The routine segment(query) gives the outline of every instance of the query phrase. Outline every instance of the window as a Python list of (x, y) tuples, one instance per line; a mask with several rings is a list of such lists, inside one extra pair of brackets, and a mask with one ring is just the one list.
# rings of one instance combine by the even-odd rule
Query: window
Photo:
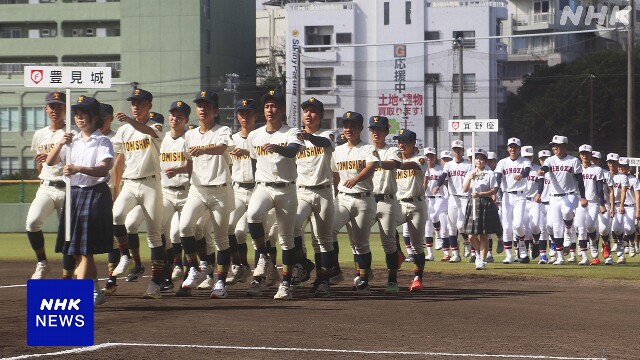
[(341, 86), (351, 86), (352, 84), (352, 75), (336, 75), (336, 85)]
[(23, 110), (23, 127), (25, 131), (32, 131), (37, 130), (46, 126), (48, 122), (45, 110), (43, 107), (24, 107)]
[(0, 131), (19, 131), (19, 122), (18, 107), (0, 107)]
[(425, 76), (425, 83), (431, 84), (440, 82), (440, 74), (438, 73), (426, 73)]
[[(476, 91), (476, 85), (475, 74), (463, 74), (463, 91), (466, 92), (472, 92)], [(452, 91), (455, 92), (459, 92), (459, 83), (458, 85), (459, 74), (453, 74), (452, 85)]]
[(424, 36), (424, 40), (439, 40), (440, 38), (440, 32), (438, 31), (425, 31)]
[(210, 0), (204, 0), (203, 3), (203, 12), (206, 18), (209, 19), (211, 18), (211, 10), (210, 12), (211, 7)]
[(549, 11), (549, 1), (547, 0), (543, 1), (535, 1), (534, 4), (534, 13), (548, 13)]
[(2, 28), (4, 29), (0, 29), (0, 38), (21, 38), (22, 36), (22, 32), (20, 28)]
[(405, 24), (411, 24), (411, 1), (406, 1), (405, 4)]
[(19, 171), (20, 170), (18, 158), (16, 157), (1, 157), (0, 160), (0, 175), (7, 176), (5, 175), (10, 175)]
[(339, 44), (351, 44), (352, 42), (352, 34), (350, 33), (337, 33), (336, 36), (336, 43)]
[(206, 54), (210, 54), (211, 52), (211, 35), (209, 29), (205, 30), (205, 44)]
[(476, 45), (475, 44), (475, 39), (471, 39), (475, 37), (475, 31), (454, 31), (453, 34), (453, 38), (455, 39), (462, 38), (463, 40), (463, 48), (466, 49), (475, 49)]
[(385, 25), (389, 25), (389, 2), (384, 2), (384, 15), (383, 24)]

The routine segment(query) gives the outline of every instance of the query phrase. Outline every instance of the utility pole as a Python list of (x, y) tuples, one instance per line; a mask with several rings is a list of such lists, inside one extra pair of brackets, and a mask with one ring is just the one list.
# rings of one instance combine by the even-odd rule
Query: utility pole
[(230, 73), (226, 74), (226, 78), (227, 76), (226, 83), (226, 88), (223, 90), (226, 92), (231, 92), (233, 97), (233, 101), (232, 108), (234, 108), (233, 123), (232, 129), (236, 132), (239, 128), (239, 124), (237, 120), (237, 115), (235, 112), (235, 105), (237, 101), (237, 92), (238, 94), (237, 88), (239, 84), (239, 75), (235, 73)]
[(589, 144), (593, 147), (595, 147), (594, 138), (594, 103), (593, 84), (595, 76), (594, 74), (590, 74), (589, 76), (590, 82), (590, 125), (589, 127), (590, 131)]
[[(459, 118), (461, 121), (464, 117), (464, 112), (463, 79), (463, 37), (458, 37), (453, 43), (453, 47), (459, 51), (458, 55), (459, 55), (459, 75), (458, 79), (459, 101)], [(463, 134), (461, 131), (458, 136), (459, 140), (463, 140)]]
[(437, 96), (436, 87), (439, 81), (439, 76), (436, 74), (432, 74), (427, 80), (427, 84), (428, 83), (433, 85), (432, 90), (432, 97), (433, 119), (432, 127), (433, 137), (433, 146), (437, 151), (438, 145), (437, 132), (438, 126), (437, 103)]
[(633, 61), (634, 43), (634, 38), (636, 17), (635, 16), (636, 11), (634, 1), (628, 0), (630, 9), (632, 9), (629, 14), (629, 20), (627, 45), (628, 59), (627, 96), (627, 157), (634, 157), (634, 136), (635, 132), (634, 115), (634, 65)]

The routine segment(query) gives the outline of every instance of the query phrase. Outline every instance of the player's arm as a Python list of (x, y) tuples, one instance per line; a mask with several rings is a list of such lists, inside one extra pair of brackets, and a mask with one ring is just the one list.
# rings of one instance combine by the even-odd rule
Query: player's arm
[(411, 170), (409, 169), (418, 170), (422, 170), (421, 166), (417, 163), (414, 161), (407, 161), (403, 162), (399, 168), (399, 169), (404, 170)]
[(288, 158), (294, 158), (300, 150), (301, 145), (296, 143), (290, 143), (285, 146), (283, 146), (272, 144), (267, 144), (263, 147), (268, 151), (270, 150), (278, 154)]
[(436, 185), (433, 192), (435, 196), (435, 194), (437, 194), (440, 190), (440, 189), (445, 182), (447, 178), (448, 174), (446, 171), (443, 171), (438, 178)]
[(333, 146), (331, 140), (325, 137), (319, 136), (315, 136), (315, 135), (304, 132), (303, 131), (303, 136), (308, 140), (315, 146), (326, 148), (327, 147), (331, 147)]
[(58, 143), (56, 143), (46, 157), (45, 162), (48, 166), (52, 166), (61, 162), (62, 160), (60, 154), (62, 147), (66, 144), (70, 144), (73, 138), (73, 134), (69, 132), (64, 134), (64, 135)]
[(548, 171), (549, 173), (549, 166), (545, 165), (539, 169), (538, 174), (540, 176), (544, 176)]
[(636, 212), (635, 217), (636, 219), (640, 219), (640, 192), (639, 190), (635, 190), (637, 191), (634, 191), (635, 197), (635, 202)]
[(114, 188), (113, 192), (113, 196), (112, 196), (115, 201), (119, 193), (121, 186), (122, 177), (124, 170), (124, 156), (122, 153), (116, 154), (113, 166)]
[(338, 190), (338, 186), (340, 181), (340, 177), (338, 172), (333, 172), (333, 182), (334, 196), (337, 196)]
[(193, 147), (190, 151), (191, 156), (210, 155), (222, 155), (227, 150), (228, 146), (227, 144), (217, 144), (212, 146), (201, 148), (199, 148)]
[(155, 138), (159, 137), (158, 133), (151, 127), (144, 123), (138, 121), (129, 117), (120, 111), (115, 117), (120, 121), (131, 125), (135, 130)]
[(64, 173), (67, 175), (73, 175), (79, 173), (94, 177), (104, 177), (108, 175), (109, 171), (112, 167), (113, 163), (113, 158), (106, 158), (94, 166), (90, 167), (79, 166), (71, 164), (64, 167)]
[(402, 168), (402, 163), (397, 161), (398, 160), (387, 160), (383, 161), (378, 162), (380, 163), (379, 167), (384, 170), (392, 170)]
[(348, 188), (351, 188), (359, 182), (366, 180), (370, 178), (374, 175), (377, 164), (377, 162), (367, 162), (364, 168), (357, 175), (350, 179), (346, 180), (344, 184), (342, 184)]
[(604, 188), (604, 180), (600, 179), (602, 180), (597, 180), (595, 184), (596, 186), (596, 192), (600, 207), (604, 207), (605, 203)]
[(167, 169), (164, 170), (164, 171), (168, 178), (172, 178), (179, 174), (190, 174), (191, 172), (189, 168), (190, 162), (186, 162), (186, 163), (180, 166), (175, 167)]
[(627, 186), (622, 186), (620, 192), (620, 205), (619, 210), (618, 210), (620, 214), (624, 214), (624, 206), (626, 198)]
[(544, 189), (544, 177), (538, 177), (535, 181), (537, 187), (537, 191), (535, 196), (534, 197), (534, 201), (538, 203), (542, 202), (541, 201), (541, 195)]

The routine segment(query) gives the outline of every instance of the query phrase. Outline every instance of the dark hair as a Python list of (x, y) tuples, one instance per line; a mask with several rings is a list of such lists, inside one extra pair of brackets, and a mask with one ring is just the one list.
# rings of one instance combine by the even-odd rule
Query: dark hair
[(91, 118), (91, 123), (95, 123), (96, 129), (101, 129), (104, 124), (104, 119), (103, 121), (102, 117), (99, 112), (97, 113), (84, 109), (75, 109), (74, 112), (74, 116), (75, 118), (75, 113), (80, 110), (81, 111), (87, 112), (88, 114)]

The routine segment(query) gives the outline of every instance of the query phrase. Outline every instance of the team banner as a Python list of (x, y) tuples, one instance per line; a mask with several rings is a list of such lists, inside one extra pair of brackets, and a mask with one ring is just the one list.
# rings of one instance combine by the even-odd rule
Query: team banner
[(93, 300), (94, 284), (93, 280), (27, 280), (27, 345), (32, 346), (90, 346), (94, 344), (94, 304)]
[(448, 132), (499, 132), (498, 123), (498, 119), (465, 119), (461, 120), (456, 119), (448, 121)]
[(30, 87), (53, 88), (111, 88), (111, 67), (68, 67), (46, 66), (25, 66), (24, 71), (24, 87)]

